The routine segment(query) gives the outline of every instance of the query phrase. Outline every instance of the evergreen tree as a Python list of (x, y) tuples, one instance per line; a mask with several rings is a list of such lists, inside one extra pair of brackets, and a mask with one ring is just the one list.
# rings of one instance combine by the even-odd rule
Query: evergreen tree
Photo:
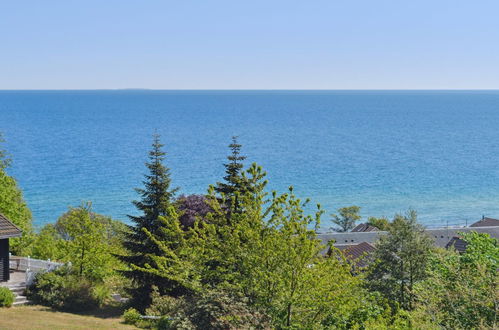
[(215, 189), (216, 192), (223, 195), (228, 199), (232, 198), (237, 194), (241, 194), (249, 190), (250, 186), (248, 181), (243, 172), (243, 168), (244, 166), (242, 162), (247, 158), (241, 155), (241, 149), (242, 145), (238, 143), (237, 136), (232, 136), (232, 143), (228, 145), (232, 153), (227, 157), (228, 161), (224, 166), (226, 174), (224, 177), (224, 182), (217, 182)]
[(245, 171), (243, 170), (244, 166), (242, 162), (247, 158), (241, 155), (241, 144), (238, 143), (237, 136), (232, 136), (232, 142), (229, 146), (231, 153), (227, 158), (228, 162), (224, 164), (226, 174), (224, 177), (224, 182), (217, 182), (213, 190), (220, 195), (222, 200), (224, 200), (224, 207), (228, 210), (228, 214), (234, 212), (238, 213), (242, 212), (241, 205), (241, 198), (245, 195), (254, 195), (263, 190), (267, 182), (264, 178), (266, 174), (261, 168), (261, 167), (253, 163), (251, 167)]
[[(298, 200), (290, 187), (289, 193), (280, 195), (274, 192), (269, 200), (265, 192), (241, 195), (241, 212), (227, 214), (226, 208), (217, 197), (214, 189), (210, 189), (208, 197), (212, 211), (206, 215), (206, 221), (197, 220), (188, 231), (182, 230), (174, 213), (163, 219), (164, 225), (162, 229), (167, 237), (176, 237), (176, 240), (162, 240), (159, 233), (150, 237), (162, 251), (144, 271), (175, 282), (183, 287), (190, 288), (192, 293), (185, 296), (187, 305), (180, 310), (170, 308), (168, 312), (176, 326), (183, 313), (192, 321), (192, 328), (200, 329), (213, 328), (213, 323), (205, 323), (202, 319), (226, 321), (222, 329), (251, 328), (249, 321), (244, 321), (242, 313), (235, 315), (220, 310), (222, 302), (212, 295), (207, 302), (203, 295), (211, 291), (221, 296), (227, 292), (235, 296), (242, 296), (248, 309), (260, 311), (271, 318), (273, 329), (330, 329), (359, 328), (368, 321), (375, 322), (385, 318), (384, 310), (376, 305), (374, 298), (361, 287), (361, 277), (353, 275), (349, 264), (343, 261), (338, 250), (333, 257), (325, 258), (321, 252), (326, 248), (317, 237), (316, 233), (322, 212), (319, 207), (315, 215), (306, 215), (304, 209), (307, 203)], [(238, 309), (237, 301), (223, 299), (234, 306), (231, 311)], [(255, 181), (261, 174), (261, 169), (255, 165)], [(203, 300), (203, 308), (195, 307), (196, 303)], [(243, 323), (231, 326), (226, 324), (238, 321)], [(197, 310), (191, 312), (192, 306)]]
[(133, 298), (134, 305), (140, 309), (146, 308), (150, 300), (149, 296), (152, 291), (152, 285), (163, 287), (169, 285), (158, 280), (157, 276), (142, 271), (151, 261), (150, 257), (159, 254), (160, 250), (150, 237), (160, 232), (162, 224), (160, 217), (164, 217), (168, 216), (170, 207), (175, 193), (177, 189), (170, 189), (171, 180), (169, 170), (163, 163), (166, 153), (161, 150), (163, 146), (160, 142), (160, 136), (155, 134), (152, 146), (152, 150), (149, 153), (149, 161), (145, 164), (149, 171), (145, 176), (144, 187), (135, 189), (142, 199), (133, 202), (136, 207), (142, 214), (139, 216), (128, 216), (134, 224), (128, 227), (129, 230), (125, 237), (124, 246), (128, 253), (126, 256), (120, 256), (120, 259), (128, 265), (129, 269), (122, 272), (126, 277), (132, 279), (134, 286), (130, 291)]

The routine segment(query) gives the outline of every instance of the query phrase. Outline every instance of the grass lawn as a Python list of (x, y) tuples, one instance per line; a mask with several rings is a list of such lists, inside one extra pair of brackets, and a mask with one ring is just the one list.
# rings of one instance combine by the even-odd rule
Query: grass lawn
[(46, 307), (34, 305), (35, 306), (23, 306), (8, 308), (0, 308), (0, 329), (136, 329), (135, 327), (127, 325), (121, 323), (121, 319), (115, 315), (104, 313), (100, 314), (87, 315), (75, 314), (55, 311)]

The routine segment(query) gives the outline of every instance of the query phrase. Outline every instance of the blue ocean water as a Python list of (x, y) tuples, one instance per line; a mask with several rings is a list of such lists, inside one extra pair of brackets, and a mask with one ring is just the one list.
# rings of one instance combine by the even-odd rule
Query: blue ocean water
[[(7, 140), (6, 146), (14, 161), (10, 174), (15, 176), (23, 190), (37, 225), (55, 221), (62, 212), (85, 201), (92, 201), (95, 211), (123, 220), (135, 211), (131, 203), (137, 196), (132, 188), (140, 186), (145, 169), (144, 165), (155, 129), (162, 135), (174, 184), (181, 188), (180, 193), (204, 193), (209, 184), (219, 181), (224, 173), (223, 163), (228, 152), (227, 146), (232, 135), (238, 135), (248, 162), (258, 162), (268, 171), (269, 188), (284, 191), (292, 184), (298, 196), (311, 198), (314, 203), (321, 203), (328, 215), (343, 206), (360, 205), (364, 216), (389, 216), (412, 208), (418, 211), (420, 220), (427, 225), (457, 224), (479, 219), (483, 214), (499, 218), (499, 91), (169, 91), (121, 90), (117, 91), (0, 91), (0, 129)], [(330, 227), (327, 214), (323, 219), (323, 229)]]

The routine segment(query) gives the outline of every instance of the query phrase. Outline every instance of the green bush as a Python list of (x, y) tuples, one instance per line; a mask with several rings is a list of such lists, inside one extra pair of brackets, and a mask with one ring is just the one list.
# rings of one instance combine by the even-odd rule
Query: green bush
[(28, 298), (35, 302), (35, 303), (66, 311), (83, 311), (95, 308), (97, 306), (101, 306), (107, 298), (108, 291), (99, 287), (99, 284), (93, 283), (87, 279), (76, 274), (69, 267), (62, 267), (52, 272), (39, 273), (35, 278), (34, 284), (28, 288), (27, 293)]
[(158, 321), (156, 325), (156, 329), (159, 330), (167, 330), (172, 329), (172, 323), (169, 317), (168, 317), (165, 316), (158, 320)]
[(224, 291), (207, 291), (199, 295), (189, 296), (181, 299), (182, 303), (176, 314), (172, 315), (171, 319), (168, 323), (171, 329), (223, 329), (271, 329), (269, 317), (250, 305), (247, 299), (240, 295)]
[(92, 291), (92, 299), (93, 297), (98, 304), (100, 308), (101, 307), (107, 302), (110, 300), (111, 292), (109, 288), (105, 285), (103, 284), (97, 284), (93, 286)]
[(130, 308), (126, 310), (123, 315), (124, 323), (127, 324), (135, 325), (136, 324), (141, 320), (141, 316), (139, 312), (135, 309), (134, 308)]
[(170, 296), (160, 294), (158, 289), (155, 285), (151, 294), (151, 305), (145, 310), (145, 315), (156, 316), (162, 316), (171, 315), (175, 314), (178, 310), (180, 306), (179, 307), (180, 300)]
[(0, 307), (11, 307), (15, 299), (14, 295), (8, 288), (4, 287), (0, 287)]

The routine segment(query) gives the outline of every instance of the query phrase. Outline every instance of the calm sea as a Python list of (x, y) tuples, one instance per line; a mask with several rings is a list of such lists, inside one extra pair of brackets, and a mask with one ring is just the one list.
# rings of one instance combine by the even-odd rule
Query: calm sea
[[(499, 218), (499, 91), (198, 91), (129, 91), (0, 91), (0, 129), (7, 140), (6, 146), (14, 161), (10, 172), (20, 183), (37, 225), (55, 221), (62, 212), (85, 201), (92, 201), (95, 211), (123, 220), (134, 211), (131, 201), (137, 197), (133, 188), (140, 186), (152, 134), (157, 130), (162, 136), (174, 184), (185, 194), (205, 192), (208, 185), (220, 179), (224, 173), (223, 163), (228, 151), (227, 146), (232, 135), (238, 135), (248, 162), (257, 162), (267, 170), (271, 189), (283, 191), (292, 184), (299, 196), (322, 204), (328, 214), (343, 206), (360, 205), (364, 216), (389, 216), (412, 208), (417, 210), (421, 221), (430, 226), (471, 222), (485, 215)], [(323, 228), (328, 229), (328, 216), (324, 216)]]

